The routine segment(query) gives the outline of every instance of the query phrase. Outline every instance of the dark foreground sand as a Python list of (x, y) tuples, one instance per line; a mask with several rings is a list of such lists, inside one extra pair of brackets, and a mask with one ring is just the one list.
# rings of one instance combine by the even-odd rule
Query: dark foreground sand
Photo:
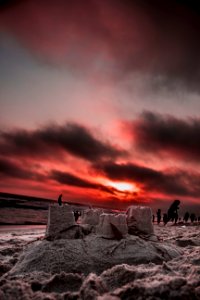
[[(109, 299), (113, 300), (126, 299), (152, 299), (180, 299), (191, 300), (200, 299), (200, 226), (173, 226), (169, 225), (166, 227), (155, 225), (155, 234), (159, 237), (159, 241), (156, 247), (161, 246), (176, 249), (180, 255), (162, 262), (155, 263), (149, 262), (131, 265), (125, 264), (116, 265), (97, 274), (93, 273), (86, 274), (85, 270), (81, 269), (75, 273), (71, 273), (64, 270), (47, 272), (34, 270), (27, 270), (27, 266), (18, 262), (19, 258), (25, 264), (23, 259), (22, 252), (27, 253), (27, 249), (32, 249), (41, 243), (40, 240), (44, 237), (45, 226), (20, 226), (10, 232), (10, 227), (0, 227), (0, 300), (21, 299), (25, 300), (32, 299), (36, 300), (43, 299), (92, 299), (105, 300)], [(30, 266), (37, 265), (37, 261), (32, 261)], [(50, 267), (55, 262), (47, 260)], [(138, 241), (143, 245), (146, 245), (142, 239)], [(145, 249), (148, 257), (148, 248), (146, 250)], [(116, 245), (121, 242), (116, 241)], [(20, 271), (18, 270), (26, 270), (26, 272)]]

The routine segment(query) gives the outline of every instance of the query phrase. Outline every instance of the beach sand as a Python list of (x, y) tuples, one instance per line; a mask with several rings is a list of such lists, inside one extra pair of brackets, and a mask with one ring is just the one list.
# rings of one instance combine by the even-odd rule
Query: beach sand
[[(0, 299), (6, 300), (23, 299), (95, 299), (103, 300), (112, 299), (180, 299), (200, 299), (200, 225), (188, 226), (183, 225), (177, 226), (173, 226), (169, 224), (165, 227), (161, 224), (160, 226), (154, 225), (155, 234), (158, 238), (158, 244), (176, 248), (180, 251), (181, 255), (158, 264), (152, 262), (135, 264), (130, 265), (122, 263), (107, 269), (97, 274), (93, 273), (85, 274), (83, 268), (75, 273), (64, 271), (56, 272), (32, 271), (34, 272), (18, 273), (15, 274), (11, 271), (15, 269), (19, 259), (23, 261), (23, 255), (43, 239), (45, 232), (46, 226), (40, 225), (24, 226), (0, 226)], [(50, 266), (53, 262), (49, 261)]]

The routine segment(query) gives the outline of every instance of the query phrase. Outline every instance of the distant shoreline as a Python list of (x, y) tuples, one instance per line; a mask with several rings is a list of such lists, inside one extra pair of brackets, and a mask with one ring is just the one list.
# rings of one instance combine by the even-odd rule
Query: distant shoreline
[(19, 224), (15, 225), (11, 224), (13, 225), (1, 225), (0, 228), (0, 235), (6, 233), (12, 233), (17, 231), (17, 232), (21, 231), (25, 231), (30, 232), (31, 230), (31, 232), (35, 230), (41, 230), (45, 232), (46, 228), (46, 226), (44, 225), (39, 224), (35, 225), (29, 225)]
[[(57, 199), (42, 198), (40, 197), (31, 196), (16, 194), (1, 192), (0, 193), (0, 205), (1, 207), (3, 200), (6, 206), (6, 204), (8, 204), (9, 201), (13, 203), (15, 202), (13, 201), (18, 201), (22, 200), (27, 201), (32, 201), (37, 203), (41, 202), (46, 206), (42, 209), (48, 209), (48, 205), (51, 204), (57, 203)], [(81, 207), (89, 207), (90, 205), (90, 204), (75, 202), (67, 201), (63, 200), (63, 204), (75, 205), (75, 206), (77, 205)], [(34, 209), (37, 209), (37, 206), (34, 206)], [(103, 207), (101, 208), (105, 208), (107, 207)], [(22, 208), (21, 206), (20, 208)]]
[(25, 225), (24, 226), (28, 225), (26, 226), (33, 225), (39, 225), (37, 226), (42, 225), (40, 226), (45, 225), (46, 225), (46, 222), (31, 222), (17, 223), (4, 222), (0, 222), (0, 227), (3, 226), (19, 226), (17, 225), (21, 226)]

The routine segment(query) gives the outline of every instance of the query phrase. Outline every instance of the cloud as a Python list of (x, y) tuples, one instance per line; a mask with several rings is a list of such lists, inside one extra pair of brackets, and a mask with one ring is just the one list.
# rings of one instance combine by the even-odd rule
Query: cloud
[(15, 5), (19, 4), (21, 2), (25, 0), (1, 0), (0, 5), (0, 10), (11, 8)]
[(200, 119), (198, 118), (179, 119), (169, 115), (164, 115), (158, 114), (151, 112), (144, 112), (139, 119), (135, 120), (127, 125), (127, 130), (132, 133), (133, 140), (136, 147), (137, 147), (144, 152), (150, 152), (156, 155), (162, 153), (170, 157), (175, 157), (176, 159), (187, 160), (192, 160), (198, 162), (200, 158)]
[(50, 180), (54, 180), (63, 186), (66, 185), (73, 187), (77, 187), (85, 189), (92, 189), (102, 191), (107, 193), (113, 195), (118, 192), (115, 188), (108, 186), (103, 185), (77, 176), (71, 173), (53, 169), (47, 172), (43, 173), (37, 172), (39, 171), (33, 169), (33, 164), (28, 166), (29, 167), (24, 167), (19, 163), (15, 161), (3, 158), (0, 158), (0, 178), (5, 179), (22, 179), (26, 181), (30, 181), (41, 182), (48, 184)]
[(132, 182), (138, 185), (143, 189), (145, 193), (150, 195), (155, 192), (160, 193), (167, 195), (188, 196), (199, 197), (200, 192), (200, 188), (198, 183), (200, 179), (200, 174), (196, 172), (188, 172), (181, 170), (177, 169), (160, 171), (149, 168), (142, 166), (130, 163), (119, 164), (112, 162), (107, 162), (94, 166), (95, 170), (103, 174), (109, 178), (116, 181), (125, 181)]
[(110, 194), (114, 194), (115, 189), (110, 187), (110, 188), (105, 186), (101, 184), (95, 183), (88, 180), (83, 179), (70, 173), (56, 170), (52, 170), (49, 177), (62, 184), (83, 188), (89, 189), (93, 189), (100, 190), (106, 192)]
[(13, 180), (20, 179), (27, 181), (43, 182), (44, 183), (49, 184), (49, 181), (53, 180), (57, 182), (62, 186), (67, 185), (73, 187), (77, 187), (85, 189), (92, 189), (101, 191), (111, 195), (114, 195), (117, 190), (113, 187), (105, 186), (101, 184), (84, 179), (68, 172), (64, 172), (59, 170), (55, 170), (53, 169), (48, 172), (42, 174), (32, 168), (31, 165), (25, 168), (19, 163), (15, 161), (3, 158), (0, 158), (0, 178), (3, 179), (8, 179), (8, 178)]
[(81, 178), (71, 174), (72, 173), (57, 171), (59, 170), (52, 170), (51, 174), (50, 175), (51, 178), (59, 182), (60, 183), (69, 185), (78, 187), (87, 188), (96, 188), (97, 186), (96, 184), (91, 182), (87, 180), (81, 179)]
[(112, 145), (108, 142), (101, 141), (95, 137), (93, 135), (86, 127), (72, 123), (68, 123), (62, 126), (57, 125), (53, 125), (40, 129), (30, 131), (26, 130), (18, 130), (6, 132), (0, 132), (0, 153), (5, 156), (9, 155), (22, 157), (26, 156), (31, 157), (47, 158), (50, 157), (55, 159), (60, 159), (60, 155), (64, 153), (69, 153), (84, 160), (94, 162), (99, 160), (106, 159), (113, 157), (115, 158), (125, 154), (125, 152)]
[(20, 179), (30, 180), (31, 179), (38, 180), (42, 180), (43, 178), (42, 174), (37, 173), (32, 171), (27, 168), (22, 167), (20, 164), (10, 160), (4, 158), (0, 158), (0, 177), (3, 178), (7, 177), (11, 178)]
[(199, 82), (200, 76), (199, 72), (200, 62), (199, 56), (200, 48), (199, 32), (200, 26), (199, 11), (194, 4), (188, 1), (183, 4), (178, 1), (170, 0), (166, 2), (155, 0), (132, 1), (128, 0), (118, 0), (98, 1), (94, 0), (82, 1), (68, 1), (60, 0), (56, 1), (46, 0), (41, 1), (31, 0), (27, 1), (20, 1), (18, 5), (10, 5), (1, 12), (0, 28), (16, 37), (32, 54), (46, 62), (69, 67), (73, 70), (86, 73), (103, 71), (105, 77), (108, 73), (113, 77), (126, 76), (127, 72), (137, 71), (152, 74), (157, 85), (170, 85), (179, 84), (190, 89), (199, 90)]

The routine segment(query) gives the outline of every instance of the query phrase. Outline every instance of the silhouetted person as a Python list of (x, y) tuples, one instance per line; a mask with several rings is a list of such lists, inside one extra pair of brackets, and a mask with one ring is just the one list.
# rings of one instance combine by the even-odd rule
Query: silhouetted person
[(159, 224), (161, 220), (161, 209), (158, 209), (157, 214), (157, 224)]
[(178, 213), (175, 213), (174, 217), (175, 225), (177, 223), (178, 219)]
[(192, 223), (194, 222), (196, 217), (194, 213), (193, 213), (190, 215), (190, 219)]
[(200, 222), (200, 215), (198, 218), (198, 222)]
[(171, 221), (173, 222), (174, 220), (176, 224), (177, 221), (178, 219), (178, 211), (180, 203), (180, 200), (175, 200), (171, 205), (169, 209), (168, 210), (168, 214), (167, 212), (168, 217), (168, 221), (172, 220)]
[(153, 224), (155, 221), (155, 215), (153, 213), (152, 220)]
[(189, 215), (190, 217), (189, 212), (186, 212), (184, 216), (183, 221), (185, 221), (187, 223), (189, 219)]
[(58, 203), (60, 207), (62, 204), (62, 194), (60, 194), (58, 198)]
[(168, 217), (166, 213), (164, 213), (163, 215), (163, 219), (164, 227), (166, 225), (168, 221)]

